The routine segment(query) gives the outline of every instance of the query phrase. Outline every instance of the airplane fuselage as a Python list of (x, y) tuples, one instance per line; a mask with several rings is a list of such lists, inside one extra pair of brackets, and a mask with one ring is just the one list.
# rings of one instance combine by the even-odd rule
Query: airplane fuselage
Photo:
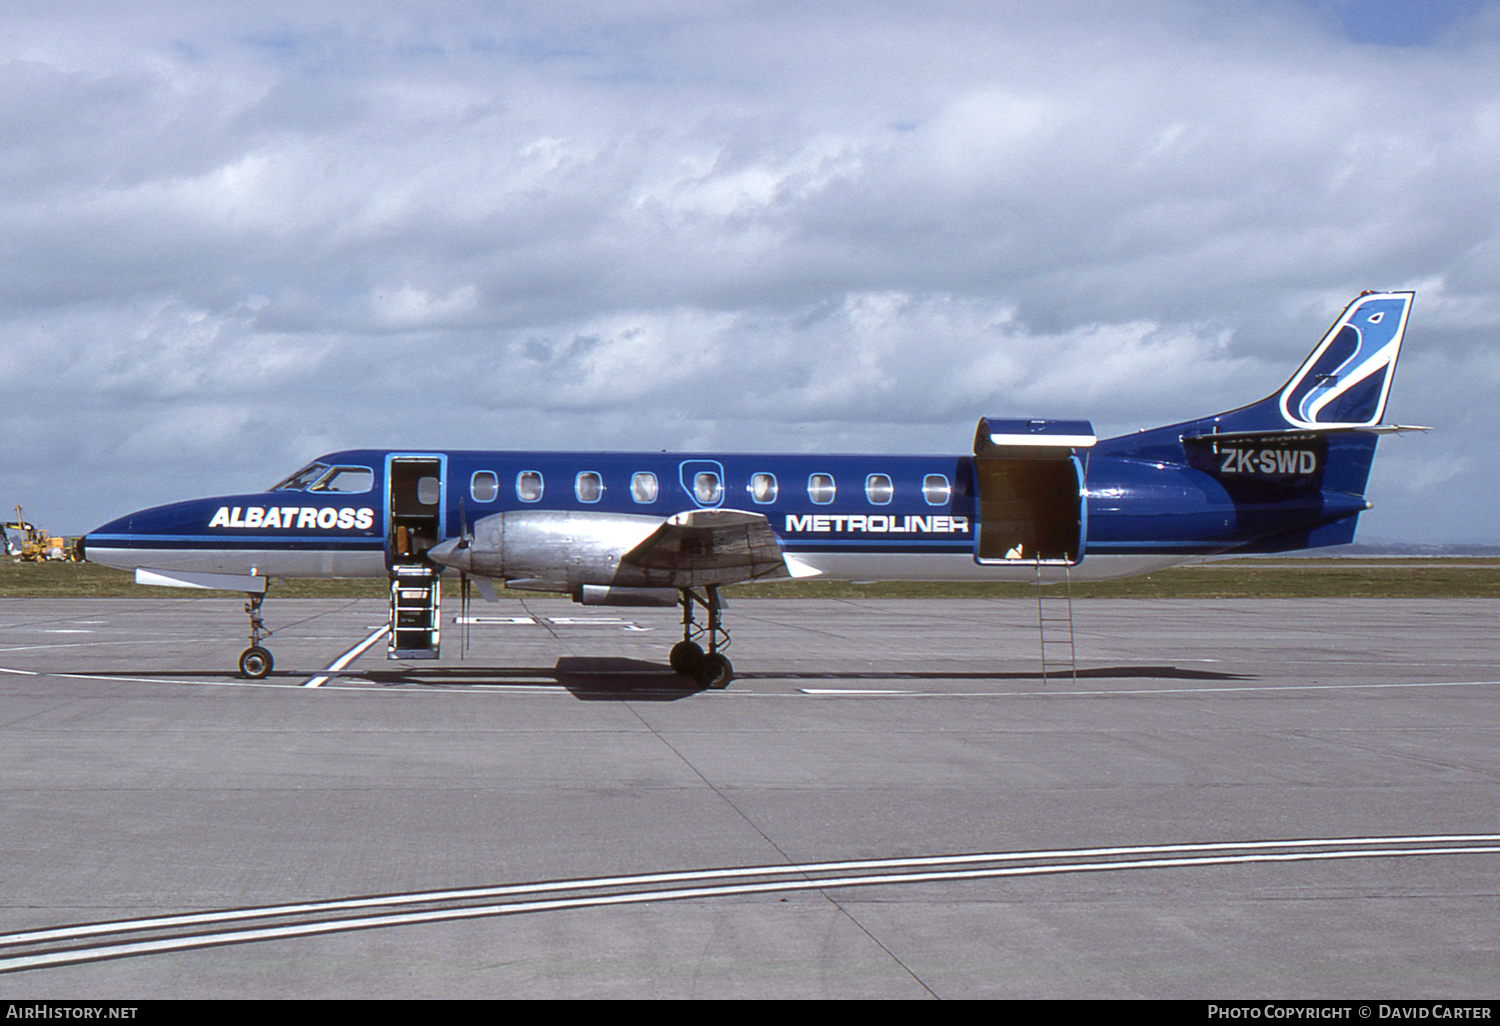
[[(735, 509), (764, 515), (790, 561), (826, 580), (1032, 580), (1037, 566), (1024, 547), (1010, 559), (978, 561), (975, 549), (980, 512), (975, 456), (750, 454), (350, 450), (319, 457), (315, 464), (348, 470), (346, 490), (305, 490), (294, 481), (275, 490), (186, 501), (137, 512), (102, 526), (85, 538), (87, 559), (114, 567), (277, 577), (385, 577), (394, 559), (457, 536), (478, 520), (503, 512), (558, 511), (576, 514), (580, 525), (640, 517), (641, 529), (688, 509)], [(1276, 538), (1288, 538), (1287, 548), (1306, 547), (1308, 534), (1324, 533), (1314, 544), (1335, 544), (1350, 537), (1363, 499), (1318, 488), (1293, 490), (1275, 480), (1277, 468), (1295, 478), (1321, 473), (1326, 452), (1312, 448), (1214, 453), (1218, 473), (1183, 463), (1178, 440), (1176, 462), (1152, 457), (1145, 433), (1102, 442), (1080, 462), (1082, 485), (1075, 499), (1082, 537), (1071, 562), (1074, 579), (1119, 577), (1213, 553), (1277, 550)], [(399, 495), (403, 471), (428, 492), (405, 500)], [(420, 517), (403, 543), (398, 527), (410, 512)]]

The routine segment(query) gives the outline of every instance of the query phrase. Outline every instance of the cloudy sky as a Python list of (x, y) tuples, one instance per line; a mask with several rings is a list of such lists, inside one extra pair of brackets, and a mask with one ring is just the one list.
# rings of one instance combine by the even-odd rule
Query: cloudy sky
[(979, 415), (1089, 418), (1108, 435), (1217, 411), (1273, 392), (1361, 288), (1419, 291), (1387, 418), (1439, 430), (1382, 441), (1360, 540), (1500, 543), (1500, 486), (1491, 457), (1500, 428), (1500, 0), (1162, 0), (1158, 2), (559, 0), (445, 3), (142, 0), (134, 4), (18, 0), (8, 6), (0, 49), (0, 502), (55, 530), (80, 532), (139, 506), (265, 486), (321, 452), (352, 446), (965, 452)]

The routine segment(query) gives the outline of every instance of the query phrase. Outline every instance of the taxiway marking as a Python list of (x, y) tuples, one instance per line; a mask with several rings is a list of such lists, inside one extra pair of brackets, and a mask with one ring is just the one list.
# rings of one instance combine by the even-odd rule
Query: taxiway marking
[[(1500, 681), (1361, 683), (1329, 685), (1278, 685), (1258, 687), (1239, 686), (1221, 687), (1103, 690), (1061, 690), (1061, 685), (1041, 692), (990, 691), (974, 692), (816, 688), (799, 688), (799, 693), (820, 697), (901, 696), (919, 698), (990, 698), (999, 697), (1022, 698), (1106, 697), (1187, 694), (1197, 696), (1211, 696), (1228, 693), (1245, 692), (1264, 694), (1291, 691), (1489, 686), (1500, 685)], [(762, 678), (774, 679), (774, 675), (766, 674)]]
[[(30, 930), (1, 935), (0, 973), (246, 942), (537, 912), (779, 892), (1149, 869), (1175, 869), (1259, 863), (1500, 854), (1499, 834), (1335, 838), (1203, 843), (965, 854), (729, 868), (561, 880), (190, 913)], [(148, 931), (167, 934), (146, 940), (126, 939)], [(283, 922), (246, 927), (242, 923), (278, 919)], [(399, 911), (411, 905), (439, 906), (418, 911)], [(493, 904), (473, 904), (497, 898), (512, 899)]]
[[(541, 618), (553, 626), (582, 627), (594, 626), (618, 628), (625, 631), (640, 632), (652, 631), (657, 628), (640, 626), (628, 618), (588, 616), (560, 616)], [(452, 618), (455, 625), (510, 626), (542, 626), (538, 618), (526, 615), (512, 616), (459, 616)]]
[(386, 625), (382, 625), (365, 639), (342, 655), (323, 671), (323, 675), (316, 676), (303, 683), (303, 687), (314, 688), (319, 687), (327, 681), (330, 675), (340, 672), (345, 668), (356, 658), (387, 634), (389, 629)]

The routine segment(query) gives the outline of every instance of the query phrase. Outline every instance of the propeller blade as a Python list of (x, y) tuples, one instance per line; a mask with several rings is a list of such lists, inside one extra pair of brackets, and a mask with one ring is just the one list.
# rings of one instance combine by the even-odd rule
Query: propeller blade
[(470, 598), (470, 580), (467, 573), (461, 572), (460, 577), (461, 588), (460, 601), (460, 618), (462, 625), (460, 655), (461, 661), (470, 643), (470, 618), (469, 614)]

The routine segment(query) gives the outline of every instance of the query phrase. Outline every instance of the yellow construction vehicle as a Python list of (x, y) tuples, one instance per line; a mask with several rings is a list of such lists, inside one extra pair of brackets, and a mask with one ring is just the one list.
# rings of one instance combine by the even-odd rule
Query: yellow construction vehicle
[(16, 520), (4, 524), (6, 552), (22, 561), (37, 562), (45, 560), (64, 560), (70, 558), (70, 549), (65, 538), (60, 536), (53, 536), (25, 521), (21, 506), (16, 504)]

